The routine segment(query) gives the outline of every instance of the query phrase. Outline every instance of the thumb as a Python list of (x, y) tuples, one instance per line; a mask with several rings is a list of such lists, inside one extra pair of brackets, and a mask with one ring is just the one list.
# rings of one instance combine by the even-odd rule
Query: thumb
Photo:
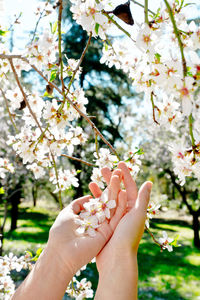
[(139, 191), (138, 196), (137, 208), (142, 215), (143, 212), (145, 216), (147, 212), (147, 210), (148, 205), (150, 198), (150, 196), (152, 188), (153, 183), (149, 181), (146, 181), (141, 187)]

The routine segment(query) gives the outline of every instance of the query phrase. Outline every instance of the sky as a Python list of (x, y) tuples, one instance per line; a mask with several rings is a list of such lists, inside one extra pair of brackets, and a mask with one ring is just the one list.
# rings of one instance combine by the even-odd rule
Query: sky
[[(18, 16), (22, 12), (21, 20), (21, 24), (15, 26), (14, 43), (19, 48), (23, 49), (29, 39), (29, 32), (34, 29), (35, 25), (37, 21), (37, 17), (34, 14), (35, 9), (40, 1), (36, 0), (0, 0), (0, 5), (2, 1), (4, 8), (3, 18), (0, 13), (0, 23), (5, 25), (8, 27), (17, 18), (14, 16)], [(193, 0), (189, 2), (199, 4), (195, 6), (188, 6), (186, 11), (188, 18), (192, 18), (199, 17), (200, 13), (199, 14), (200, 9), (200, 0)], [(131, 2), (131, 9), (135, 22), (141, 23), (141, 21), (144, 17), (143, 9), (136, 5)], [(149, 0), (149, 6), (154, 12), (160, 1), (160, 0)], [(127, 1), (119, 0), (113, 0), (113, 2), (116, 6)], [(40, 23), (40, 28), (44, 26), (46, 22), (45, 17)], [(55, 20), (54, 17), (56, 18), (55, 14), (51, 18)], [(123, 23), (123, 27), (129, 26)], [(139, 0), (137, 1), (143, 3), (144, 1)], [(198, 5), (199, 11), (196, 9)]]

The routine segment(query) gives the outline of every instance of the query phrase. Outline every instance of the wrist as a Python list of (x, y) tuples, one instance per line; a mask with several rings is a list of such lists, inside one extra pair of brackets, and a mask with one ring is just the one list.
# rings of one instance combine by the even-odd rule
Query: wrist
[(28, 300), (43, 299), (48, 299), (55, 300), (62, 299), (65, 293), (67, 286), (72, 278), (71, 272), (63, 266), (62, 262), (58, 256), (57, 256), (55, 251), (47, 243), (47, 246), (42, 253), (31, 271), (23, 283), (19, 287), (16, 291), (11, 300), (19, 300), (17, 299), (23, 300), (30, 299)]
[(43, 254), (43, 258), (42, 259), (46, 261), (46, 264), (52, 264), (52, 266), (51, 268), (53, 273), (59, 272), (61, 277), (64, 278), (69, 283), (76, 271), (73, 267), (70, 263), (70, 259), (68, 257), (67, 253), (63, 253), (63, 251), (59, 250), (59, 248), (54, 245), (53, 245), (48, 241), (47, 245), (42, 254)]
[(95, 300), (102, 300), (106, 299), (115, 300), (133, 300), (137, 299), (137, 287), (138, 275), (137, 256), (131, 252), (121, 255), (117, 254), (113, 256), (109, 263), (104, 266), (99, 272), (99, 281), (97, 290)]

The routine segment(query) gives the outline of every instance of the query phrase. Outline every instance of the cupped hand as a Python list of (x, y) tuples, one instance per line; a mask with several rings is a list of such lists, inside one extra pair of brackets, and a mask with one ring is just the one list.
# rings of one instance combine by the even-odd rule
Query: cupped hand
[[(138, 246), (140, 241), (143, 234), (146, 217), (147, 208), (150, 197), (150, 194), (152, 186), (152, 182), (145, 182), (141, 187), (138, 193), (137, 188), (135, 181), (132, 178), (128, 168), (124, 162), (120, 162), (118, 167), (122, 172), (122, 176), (125, 188), (125, 192), (122, 192), (127, 194), (127, 205), (126, 210), (122, 212), (123, 216), (117, 226), (110, 240), (109, 241), (96, 258), (97, 266), (99, 273), (104, 272), (107, 267), (112, 263), (112, 259), (115, 259), (115, 264), (117, 259), (121, 260), (126, 259), (126, 256), (130, 256), (130, 254), (137, 255)], [(107, 168), (102, 169), (102, 173), (108, 184), (112, 177), (112, 172)], [(95, 191), (93, 186), (93, 193), (95, 197)]]
[[(91, 199), (91, 196), (85, 196), (74, 201), (61, 211), (53, 225), (50, 231), (47, 247), (50, 247), (59, 258), (61, 262), (69, 272), (69, 269), (73, 276), (81, 267), (91, 261), (93, 257), (97, 256), (98, 254), (111, 237), (119, 221), (122, 217), (126, 206), (126, 192), (120, 192), (120, 185), (121, 171), (117, 169), (110, 177), (108, 189), (109, 189), (109, 200), (114, 200), (119, 202), (116, 207), (116, 208), (111, 211), (111, 219), (106, 221), (98, 228), (94, 237), (85, 234), (81, 235), (76, 232), (78, 226), (76, 222), (79, 213), (84, 209), (83, 204)], [(97, 199), (100, 195), (101, 191), (97, 185), (91, 182), (90, 188)]]

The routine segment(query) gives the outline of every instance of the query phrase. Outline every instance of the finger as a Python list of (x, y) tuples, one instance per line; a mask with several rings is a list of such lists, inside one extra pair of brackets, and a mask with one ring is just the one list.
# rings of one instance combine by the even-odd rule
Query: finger
[(102, 176), (103, 176), (107, 184), (108, 186), (112, 175), (112, 174), (111, 170), (107, 167), (105, 167), (101, 169)]
[(113, 231), (114, 231), (119, 222), (126, 212), (127, 204), (127, 195), (126, 191), (120, 191), (119, 194), (118, 199), (119, 197), (118, 205), (115, 212), (114, 216), (112, 217), (110, 221), (110, 225)]
[(135, 182), (132, 177), (128, 168), (124, 162), (120, 162), (118, 165), (118, 168), (122, 170), (123, 175), (123, 179), (126, 191), (127, 191), (127, 198), (128, 206), (129, 208), (133, 207), (137, 198), (137, 187)]
[(152, 186), (152, 182), (148, 181), (149, 182), (145, 182), (141, 187), (138, 194), (138, 200), (137, 198), (136, 208), (139, 214), (146, 216), (148, 204), (150, 199), (150, 197)]
[[(113, 186), (113, 189), (118, 189), (118, 193), (117, 190), (115, 190), (117, 191), (113, 193), (115, 194), (111, 193), (109, 194), (110, 200), (115, 200), (116, 202), (116, 207), (118, 204), (118, 194), (120, 189), (120, 185), (122, 178), (122, 171), (119, 169), (117, 169), (113, 171), (112, 174), (111, 180), (112, 178), (112, 177), (117, 176), (119, 177), (119, 185), (118, 187), (118, 181), (114, 183), (117, 184), (117, 185)], [(117, 196), (116, 194), (117, 192)]]
[(122, 180), (122, 173), (121, 169), (117, 169), (113, 171), (112, 175), (114, 176), (114, 175), (118, 176), (120, 181)]
[(84, 209), (83, 205), (85, 202), (89, 202), (89, 200), (93, 197), (89, 195), (82, 197), (77, 199), (72, 202), (72, 209), (75, 214), (77, 214), (82, 210)]
[(102, 192), (98, 185), (94, 182), (92, 182), (89, 184), (89, 188), (91, 192), (95, 198), (99, 198), (101, 196)]
[[(120, 181), (118, 176), (116, 175), (112, 175), (109, 186), (108, 190), (109, 188), (108, 199), (111, 200), (115, 200), (116, 202), (116, 206), (117, 208), (118, 202), (117, 204), (118, 200), (118, 196), (120, 189)], [(110, 217), (112, 217), (114, 215), (116, 208), (115, 208), (114, 208), (110, 210)]]

